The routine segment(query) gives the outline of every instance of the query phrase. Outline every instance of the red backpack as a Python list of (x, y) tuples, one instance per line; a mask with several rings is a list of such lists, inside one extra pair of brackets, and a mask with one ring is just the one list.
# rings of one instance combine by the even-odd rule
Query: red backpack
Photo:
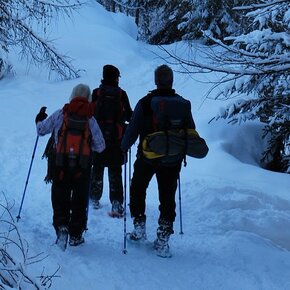
[(123, 100), (122, 95), (122, 91), (120, 88), (114, 92), (110, 93), (106, 92), (103, 89), (99, 88), (96, 91), (97, 99), (95, 102), (95, 110), (94, 115), (97, 121), (102, 132), (104, 138), (107, 144), (115, 144), (120, 142), (122, 138), (124, 131), (124, 117), (125, 109)]
[(64, 116), (63, 123), (59, 132), (58, 137), (58, 141), (56, 147), (56, 165), (60, 167), (71, 169), (86, 169), (90, 163), (91, 147), (91, 135), (89, 127), (89, 118), (91, 118), (93, 114), (92, 108), (87, 99), (82, 97), (75, 97), (70, 103), (65, 105), (63, 109)]

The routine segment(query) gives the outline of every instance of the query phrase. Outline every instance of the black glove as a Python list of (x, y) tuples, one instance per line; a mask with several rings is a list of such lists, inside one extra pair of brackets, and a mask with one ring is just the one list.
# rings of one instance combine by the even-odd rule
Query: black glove
[(47, 107), (42, 107), (40, 110), (40, 111), (37, 115), (35, 119), (35, 123), (37, 124), (37, 123), (42, 121), (47, 118), (48, 115), (45, 113)]

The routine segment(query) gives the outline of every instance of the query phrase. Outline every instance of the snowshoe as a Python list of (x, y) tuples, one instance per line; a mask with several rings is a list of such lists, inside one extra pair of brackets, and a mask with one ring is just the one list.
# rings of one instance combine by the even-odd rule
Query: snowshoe
[(68, 230), (66, 226), (61, 226), (58, 231), (57, 234), (57, 238), (56, 243), (59, 248), (63, 251), (65, 251), (67, 247), (68, 237)]
[(153, 244), (153, 248), (157, 255), (164, 258), (168, 258), (172, 257), (172, 254), (169, 247), (168, 243), (170, 236), (170, 235), (174, 233), (173, 228), (172, 222), (164, 220), (165, 219), (160, 219), (159, 222), (159, 226), (157, 230), (157, 237)]
[(112, 203), (112, 210), (108, 213), (110, 217), (117, 218), (122, 218), (124, 213), (124, 209), (122, 205), (119, 201), (115, 200)]
[(161, 240), (157, 238), (153, 243), (153, 248), (157, 256), (164, 258), (171, 258), (172, 256), (172, 254), (169, 247), (168, 243)]
[(84, 243), (85, 241), (84, 239), (81, 235), (77, 237), (70, 236), (69, 243), (70, 246), (77, 246)]
[(147, 240), (147, 238), (146, 233), (141, 234), (143, 235), (136, 233), (136, 232), (134, 229), (131, 233), (127, 233), (126, 236), (127, 240), (134, 242), (140, 242), (138, 241), (143, 242)]
[(135, 218), (134, 217), (133, 225), (134, 223), (134, 228), (132, 232), (127, 234), (127, 238), (131, 240), (132, 241), (144, 241), (147, 239), (146, 230), (146, 216), (139, 216)]
[(111, 211), (107, 213), (109, 214), (108, 215), (113, 218), (122, 218), (123, 216), (123, 214), (121, 213)]
[(92, 200), (93, 208), (96, 209), (100, 209), (101, 208), (100, 201), (98, 200)]

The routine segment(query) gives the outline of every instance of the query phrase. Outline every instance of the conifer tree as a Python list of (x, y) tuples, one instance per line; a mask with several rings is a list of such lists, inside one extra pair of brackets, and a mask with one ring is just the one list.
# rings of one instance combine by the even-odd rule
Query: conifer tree
[(243, 99), (237, 99), (215, 119), (226, 118), (232, 123), (257, 119), (265, 124), (264, 135), (268, 141), (268, 146), (263, 154), (262, 161), (266, 168), (277, 171), (290, 173), (290, 45), (289, 33), (290, 25), (290, 4), (288, 0), (265, 0), (246, 6), (239, 6), (234, 9), (247, 18), (248, 26), (243, 27), (243, 32), (238, 35), (225, 37), (223, 41), (215, 38), (209, 30), (204, 32), (210, 41), (220, 46), (221, 50), (206, 50), (202, 52), (207, 59), (211, 60), (210, 64), (200, 63), (192, 59), (183, 59), (167, 51), (178, 63), (187, 68), (191, 68), (191, 72), (218, 72), (223, 73), (222, 78), (214, 85), (212, 89), (219, 87), (220, 92), (215, 98), (226, 99), (243, 96)]

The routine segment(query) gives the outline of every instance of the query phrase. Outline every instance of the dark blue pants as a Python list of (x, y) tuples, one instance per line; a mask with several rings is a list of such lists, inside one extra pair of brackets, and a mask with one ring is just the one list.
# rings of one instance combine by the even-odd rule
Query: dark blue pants
[[(122, 172), (122, 166), (120, 165), (113, 165), (108, 167), (109, 193), (109, 198), (112, 204), (113, 199), (119, 201), (122, 205), (123, 201), (123, 195)], [(91, 191), (91, 198), (96, 200), (100, 200), (102, 196), (103, 190), (103, 184), (104, 172), (105, 166), (104, 166), (100, 164), (94, 164), (92, 176)]]
[(181, 163), (173, 166), (163, 166), (156, 164), (147, 162), (141, 158), (138, 158), (134, 164), (134, 170), (130, 190), (130, 210), (132, 217), (136, 217), (145, 215), (146, 205), (146, 191), (153, 176), (155, 174), (157, 179), (159, 199), (159, 212), (160, 210), (159, 220), (163, 219), (164, 220), (170, 222), (174, 222), (176, 214), (175, 211), (176, 206), (175, 199), (175, 195), (177, 187), (177, 182), (179, 174), (181, 167)]
[(76, 237), (82, 234), (86, 228), (87, 220), (87, 212), (89, 189), (90, 173), (90, 169), (87, 169), (79, 175), (65, 173), (61, 179), (58, 178), (53, 181), (51, 191), (51, 196), (53, 211), (53, 225), (57, 233), (57, 231), (59, 226), (67, 226), (69, 230), (69, 235)]

